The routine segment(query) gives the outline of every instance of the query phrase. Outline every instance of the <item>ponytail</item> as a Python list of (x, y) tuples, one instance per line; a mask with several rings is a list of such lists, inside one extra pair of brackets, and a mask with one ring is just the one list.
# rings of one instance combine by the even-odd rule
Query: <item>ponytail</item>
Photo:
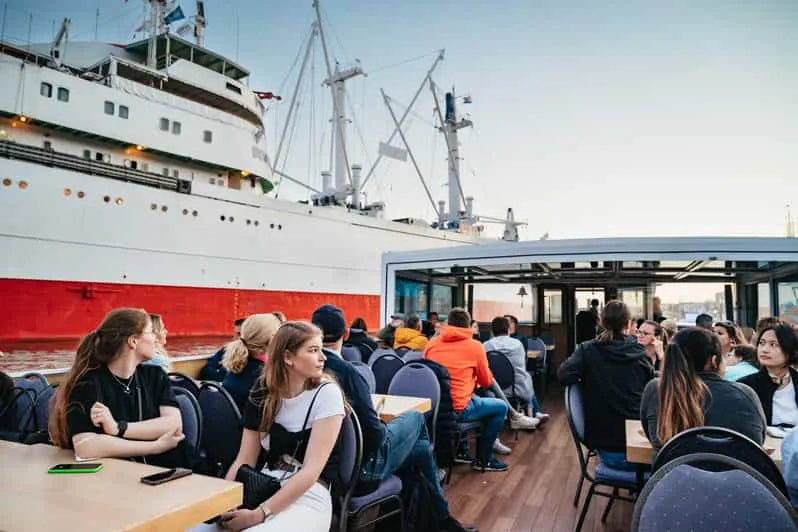
[(250, 355), (257, 352), (265, 352), (272, 338), (282, 324), (274, 314), (255, 314), (250, 316), (242, 323), (240, 338), (227, 344), (222, 361), (223, 367), (238, 375), (246, 366)]
[[(659, 409), (657, 425), (657, 438), (663, 444), (675, 435), (689, 428), (704, 425), (703, 400), (708, 390), (705, 384), (697, 374), (693, 364), (675, 340), (669, 347), (664, 358), (663, 369), (659, 384)], [(680, 338), (678, 333), (673, 340)]]
[(249, 352), (243, 340), (239, 338), (227, 344), (225, 349), (221, 364), (229, 371), (235, 374), (239, 374), (245, 367), (249, 357)]

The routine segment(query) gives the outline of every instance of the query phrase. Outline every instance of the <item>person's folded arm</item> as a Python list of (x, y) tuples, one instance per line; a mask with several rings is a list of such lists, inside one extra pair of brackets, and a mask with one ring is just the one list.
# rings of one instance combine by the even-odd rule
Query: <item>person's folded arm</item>
[(182, 431), (182, 420), (179, 409), (173, 406), (165, 406), (163, 405), (159, 407), (160, 414), (159, 417), (143, 421), (129, 422), (124, 437), (131, 440), (152, 440), (156, 439), (166, 432), (178, 430)]

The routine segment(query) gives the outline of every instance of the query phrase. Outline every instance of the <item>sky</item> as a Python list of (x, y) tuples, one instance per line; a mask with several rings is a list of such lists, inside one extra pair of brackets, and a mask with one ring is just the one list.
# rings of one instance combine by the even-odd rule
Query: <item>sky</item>
[[(393, 100), (400, 115), (441, 47), (446, 49), (446, 59), (432, 76), (440, 87), (471, 96), (473, 103), (459, 107), (475, 124), (461, 131), (461, 178), (466, 194), (474, 196), (476, 214), (501, 218), (509, 206), (528, 226), (520, 231), (522, 239), (621, 236), (709, 235), (784, 236), (787, 203), (798, 216), (798, 3), (714, 1), (547, 1), (405, 0), (398, 2), (363, 0), (329, 0), (321, 3), (328, 46), (344, 67), (358, 60), (368, 75), (349, 82), (349, 99), (354, 118), (349, 131), (350, 160), (370, 169), (379, 141), (386, 141), (394, 126), (380, 96), (381, 87)], [(270, 105), (266, 117), (270, 156), (274, 156), (295, 80), (289, 74), (314, 16), (311, 0), (206, 0), (207, 47), (234, 59), (251, 71), (250, 85), (257, 90), (274, 91), (285, 98)], [(7, 0), (5, 38), (22, 42), (50, 40), (57, 22), (65, 15), (73, 20), (69, 38), (78, 41), (94, 39), (97, 7), (100, 11), (97, 33), (100, 40), (128, 42), (142, 19), (142, 0)], [(284, 171), (317, 187), (329, 157), (329, 90), (320, 85), (325, 75), (320, 48), (304, 83)], [(386, 201), (388, 217), (435, 218), (411, 163), (390, 162), (381, 165), (366, 190), (368, 201)], [(425, 88), (406, 125), (408, 141), (436, 201), (447, 197), (444, 140), (434, 128), (432, 95)], [(281, 198), (305, 199), (306, 191), (284, 183), (280, 188)], [(180, 2), (186, 15), (194, 15), (194, 2)], [(490, 235), (499, 234), (501, 226), (490, 225)]]

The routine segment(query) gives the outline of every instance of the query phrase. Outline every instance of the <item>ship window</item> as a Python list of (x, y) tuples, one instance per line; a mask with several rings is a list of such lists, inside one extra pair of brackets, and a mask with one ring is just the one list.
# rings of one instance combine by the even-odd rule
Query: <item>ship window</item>
[(85, 197), (85, 193), (83, 191), (79, 191), (77, 192), (77, 196), (80, 200), (81, 199)]
[(163, 175), (167, 177), (171, 174), (170, 173), (169, 168), (164, 167), (162, 170), (162, 175)]
[(176, 135), (180, 135), (182, 127), (180, 122), (176, 121), (172, 121), (172, 133)]
[(182, 213), (183, 215), (187, 215), (188, 213), (188, 209), (184, 209), (186, 208), (182, 209)]
[(170, 125), (169, 119), (165, 118), (161, 118), (160, 121), (160, 129), (163, 131), (169, 131), (169, 123)]
[(87, 149), (86, 149), (84, 150), (83, 151), (83, 158), (86, 159), (91, 159), (91, 151)]
[(98, 161), (102, 162), (103, 160), (103, 154), (100, 152), (96, 152), (95, 155), (95, 160)]
[(151, 203), (150, 205), (150, 209), (152, 210), (156, 210), (157, 209), (157, 205), (155, 203)]
[(118, 111), (119, 118), (128, 119), (129, 114), (129, 110), (127, 106), (121, 105), (120, 104)]
[(216, 183), (216, 181), (214, 177), (210, 177), (209, 179), (209, 183), (212, 185), (215, 185)]
[(254, 223), (255, 226), (259, 226), (259, 221), (257, 220), (255, 220)]
[(148, 172), (148, 163), (146, 162), (142, 162), (141, 165), (141, 170), (145, 172)]
[(115, 105), (113, 102), (109, 101), (105, 101), (104, 104), (104, 110), (105, 114), (114, 116), (115, 112)]
[(28, 185), (27, 181), (22, 180), (18, 182), (18, 184), (19, 188), (24, 190), (25, 189), (29, 186)]
[(3, 185), (5, 186), (9, 186), (12, 184), (12, 180), (8, 178), (4, 178), (3, 181)]
[(213, 137), (212, 131), (206, 129), (203, 133), (203, 138), (204, 142), (208, 143), (212, 143)]
[(227, 89), (237, 93), (237, 94), (241, 94), (242, 93), (241, 88), (227, 81), (226, 86)]
[(68, 197), (68, 195), (69, 197), (72, 193), (71, 189), (67, 188), (65, 188), (64, 191), (64, 195)]
[(115, 200), (116, 205), (121, 206), (123, 203), (123, 198), (119, 197)]
[(110, 154), (105, 154), (103, 158), (104, 162), (110, 164), (111, 162), (111, 158)]
[(174, 178), (178, 178), (179, 176), (179, 170), (177, 169), (173, 169), (172, 171), (172, 175)]
[(165, 213), (166, 212), (168, 211), (168, 206), (164, 205), (161, 207), (161, 211)]
[(192, 212), (192, 216), (196, 217), (198, 216), (198, 212), (197, 210), (193, 210)]
[(111, 199), (109, 195), (108, 197), (107, 195), (103, 197), (103, 201), (106, 203), (109, 203)]
[(40, 85), (40, 95), (44, 97), (50, 98), (52, 95), (52, 85), (48, 83), (44, 82), (43, 81)]
[(47, 140), (43, 142), (43, 149), (48, 151), (52, 151), (52, 146), (51, 141)]
[(68, 89), (63, 87), (59, 87), (57, 93), (57, 99), (60, 101), (64, 102), (68, 102), (70, 94)]

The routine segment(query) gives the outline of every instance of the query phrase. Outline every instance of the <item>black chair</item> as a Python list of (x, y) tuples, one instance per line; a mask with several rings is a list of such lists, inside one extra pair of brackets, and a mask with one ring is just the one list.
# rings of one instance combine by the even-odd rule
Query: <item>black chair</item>
[(342, 347), (341, 354), (343, 359), (350, 362), (358, 361), (362, 361), (362, 355), (360, 350), (357, 347), (345, 345)]
[(202, 444), (203, 421), (202, 412), (197, 398), (189, 391), (184, 388), (176, 387), (174, 391), (177, 400), (181, 415), (183, 431), (186, 443), (190, 445), (193, 450), (195, 460), (200, 457), (200, 451)]
[(395, 350), (397, 356), (401, 358), (405, 357), (404, 356), (410, 349), (409, 347), (403, 346), (404, 347), (400, 347)]
[[(337, 503), (338, 529), (341, 532), (369, 527), (376, 523), (395, 516), (399, 518), (401, 530), (404, 530), (404, 510), (401, 497), (402, 483), (398, 476), (392, 475), (379, 483), (375, 490), (361, 495), (355, 495), (359, 480), (362, 460), (363, 446), (362, 434), (358, 420), (353, 412), (343, 419), (339, 439), (340, 451), (338, 467), (338, 483), (334, 482), (332, 491)], [(374, 514), (373, 518), (364, 520)]]
[(748, 532), (793, 531), (798, 530), (798, 518), (788, 499), (767, 478), (745, 463), (727, 456), (707, 453), (696, 453), (673, 459), (656, 471), (641, 492), (634, 509), (631, 528), (632, 532), (654, 532), (662, 530), (744, 530)]
[(539, 351), (542, 353), (539, 357), (528, 362), (528, 366), (532, 366), (532, 374), (533, 378), (537, 377), (540, 385), (538, 389), (541, 391), (539, 398), (545, 397), (548, 385), (548, 353), (546, 349), (546, 345), (540, 338), (532, 337), (528, 339), (527, 351)]
[(194, 379), (182, 373), (176, 372), (169, 372), (168, 376), (172, 386), (176, 388), (178, 387), (186, 390), (193, 394), (195, 398), (199, 398), (200, 387)]
[(404, 366), (404, 362), (395, 354), (387, 353), (380, 356), (369, 364), (374, 374), (375, 380), (375, 392), (378, 394), (386, 394), (391, 381), (394, 375)]
[(424, 414), (429, 434), (431, 446), (434, 450), (436, 432), (437, 418), (440, 401), (440, 385), (434, 371), (424, 364), (411, 362), (406, 364), (395, 374), (388, 388), (389, 395), (429, 398), (431, 403), (431, 410)]
[(224, 475), (237, 456), (243, 431), (242, 416), (236, 403), (227, 391), (220, 384), (213, 382), (201, 382), (198, 400), (203, 420), (207, 421), (202, 434), (202, 448), (205, 452), (211, 467), (211, 473), (220, 477)]
[(387, 354), (391, 354), (396, 355), (396, 352), (391, 348), (378, 348), (372, 352), (368, 359), (367, 363), (370, 367), (377, 359), (383, 355)]
[[(608, 503), (602, 515), (601, 521), (605, 522), (613, 503), (617, 499), (629, 502), (635, 502), (634, 498), (620, 495), (620, 488), (632, 492), (637, 490), (636, 473), (632, 471), (624, 471), (611, 468), (600, 462), (596, 466), (592, 475), (588, 470), (588, 463), (591, 457), (597, 456), (597, 450), (589, 446), (585, 440), (585, 415), (583, 403), (582, 384), (566, 385), (565, 394), (565, 407), (571, 433), (576, 448), (581, 471), (581, 475), (574, 500), (574, 506), (577, 506), (584, 480), (588, 480), (590, 486), (575, 531), (580, 531), (593, 495), (597, 495), (609, 498)], [(605, 492), (596, 488), (601, 486), (612, 487), (612, 492)]]
[(688, 455), (699, 453), (708, 453), (722, 455), (739, 460), (755, 469), (777, 487), (785, 496), (789, 496), (786, 484), (780, 470), (764, 449), (751, 439), (735, 431), (720, 427), (695, 427), (684, 431), (671, 438), (659, 451), (652, 466), (653, 473), (673, 460)]
[(502, 390), (510, 388), (511, 392), (507, 397), (508, 401), (517, 409), (525, 409), (524, 401), (517, 395), (516, 389), (514, 368), (509, 358), (503, 353), (499, 351), (489, 351), (487, 354), (488, 364), (496, 382)]
[(376, 389), (376, 382), (374, 374), (371, 368), (366, 364), (362, 362), (358, 361), (353, 361), (351, 363), (359, 373), (363, 376), (367, 383), (371, 394), (374, 394)]

